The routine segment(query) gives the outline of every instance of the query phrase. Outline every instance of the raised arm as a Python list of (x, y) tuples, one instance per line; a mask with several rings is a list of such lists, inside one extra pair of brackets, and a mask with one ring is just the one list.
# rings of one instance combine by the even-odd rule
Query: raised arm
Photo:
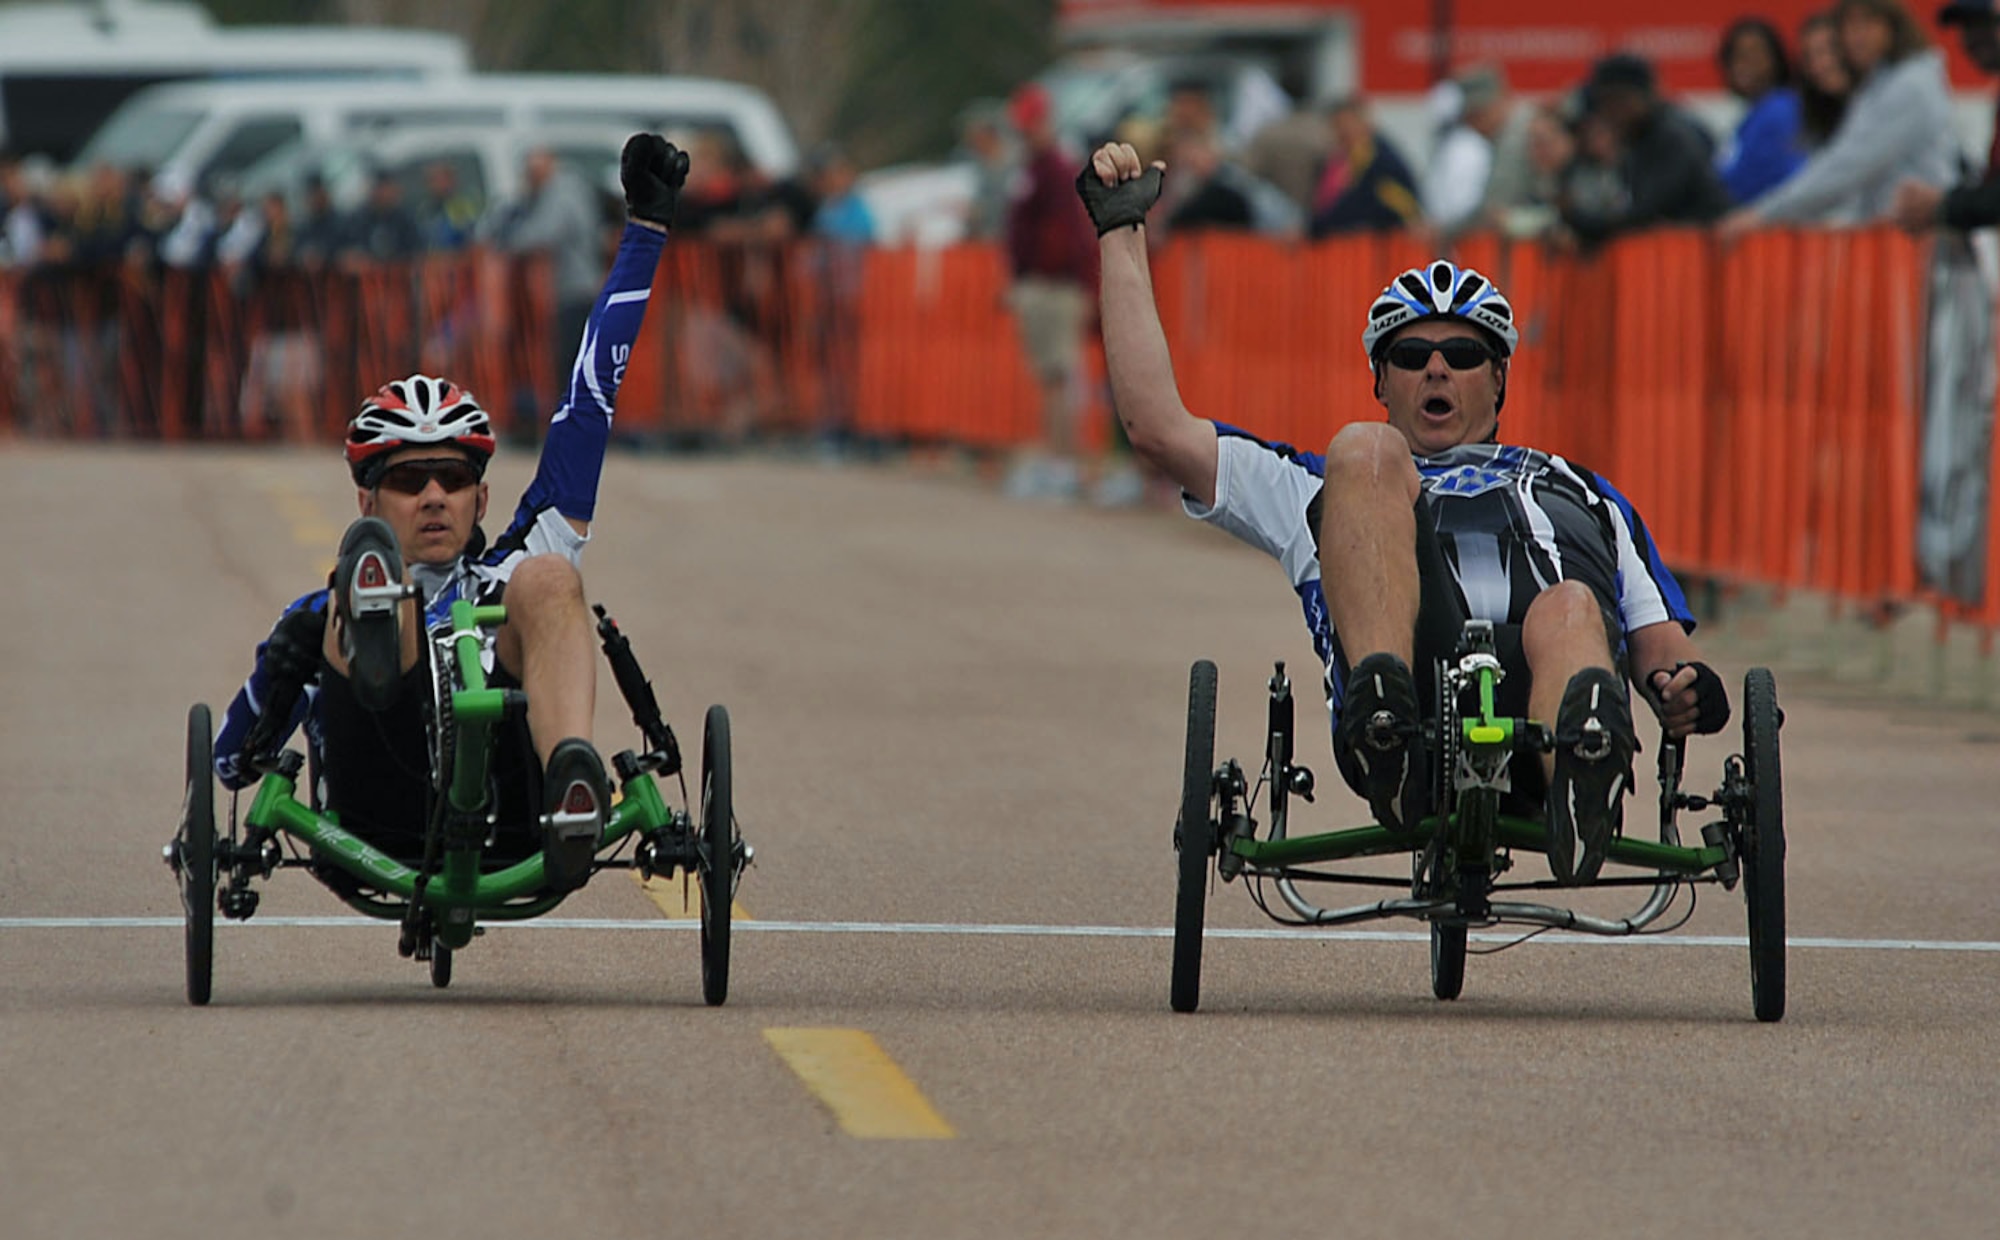
[(643, 322), (678, 193), (688, 172), (688, 156), (655, 134), (636, 134), (627, 142), (620, 165), (629, 215), (608, 278), (589, 317), (560, 407), (553, 414), (535, 477), (523, 497), (513, 524), (524, 528), (547, 508), (559, 512), (579, 536), (589, 532), (617, 395)]
[(1158, 198), (1165, 167), (1161, 162), (1144, 169), (1133, 146), (1110, 142), (1098, 150), (1078, 178), (1078, 190), (1100, 234), (1101, 280), (1101, 324), (1114, 405), (1135, 453), (1167, 475), (1203, 507), (1214, 503), (1218, 462), (1217, 436), (1211, 423), (1188, 412), (1180, 398), (1151, 283), (1144, 222), (1145, 213)]

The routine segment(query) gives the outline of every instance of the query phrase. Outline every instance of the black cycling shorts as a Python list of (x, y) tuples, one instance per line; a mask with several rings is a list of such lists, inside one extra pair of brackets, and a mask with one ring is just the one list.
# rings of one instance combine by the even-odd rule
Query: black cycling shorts
[[(1438, 536), (1434, 513), (1427, 497), (1420, 494), (1414, 505), (1420, 600), (1414, 643), (1413, 677), (1424, 719), (1434, 720), (1437, 709), (1437, 664), (1455, 656), (1468, 617)], [(1494, 623), (1495, 652), (1505, 674), (1496, 689), (1494, 710), (1503, 717), (1528, 717), (1531, 679), (1522, 638), (1522, 626), (1514, 623)], [(1510, 812), (1520, 812), (1525, 806), (1539, 806), (1546, 791), (1546, 781), (1537, 755), (1519, 754), (1513, 764), (1514, 797), (1510, 798)], [(1622, 680), (1625, 666), (1624, 636), (1614, 597), (1606, 599), (1607, 584), (1585, 581), (1597, 597), (1609, 647)], [(1343, 686), (1351, 675), (1352, 665), (1334, 632), (1333, 654)], [(1308, 520), (1317, 537), (1318, 513), (1309, 511)], [(1555, 720), (1542, 720), (1552, 728)]]
[[(426, 716), (431, 695), (429, 662), (423, 659), (402, 677), (393, 707), (379, 714), (362, 709), (346, 676), (323, 666), (318, 704), (324, 744), (317, 758), (325, 789), (325, 808), (337, 814), (342, 828), (398, 860), (412, 865), (423, 857), (425, 833), (434, 795), (441, 800), (446, 790), (431, 788)], [(540, 848), (541, 772), (525, 720), (506, 720), (493, 729), (489, 779), (499, 801), (495, 834), (483, 857), (486, 863), (504, 865), (523, 859)], [(488, 678), (489, 688), (518, 688), (520, 682), (498, 666)]]

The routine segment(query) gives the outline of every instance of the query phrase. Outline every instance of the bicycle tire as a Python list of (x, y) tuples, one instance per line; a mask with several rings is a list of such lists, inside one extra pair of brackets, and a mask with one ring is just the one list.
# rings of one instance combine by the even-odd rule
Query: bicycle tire
[(1744, 685), (1744, 762), (1750, 785), (1750, 810), (1741, 838), (1744, 895), (1746, 903), (1754, 1014), (1760, 1022), (1774, 1022), (1783, 1018), (1786, 1002), (1786, 955), (1785, 842), (1779, 733), (1782, 723), (1773, 674), (1766, 668), (1752, 668), (1746, 675)]
[(1175, 831), (1178, 867), (1170, 998), (1173, 1011), (1194, 1012), (1199, 1001), (1206, 896), (1211, 858), (1215, 850), (1216, 831), (1212, 816), (1215, 718), (1218, 675), (1215, 663), (1202, 659), (1191, 666), (1181, 805)]
[(215, 817), (214, 805), (213, 732), (210, 707), (198, 702), (188, 712), (184, 794), (176, 840), (180, 891), (184, 912), (184, 945), (187, 999), (190, 1004), (201, 1007), (210, 1001), (212, 990), (214, 917), (216, 912)]
[(712, 704), (705, 718), (700, 786), (701, 846), (697, 851), (702, 900), (700, 928), (703, 998), (709, 1006), (721, 1006), (726, 1000), (729, 981), (731, 914), (735, 873), (735, 851), (730, 720), (725, 707)]

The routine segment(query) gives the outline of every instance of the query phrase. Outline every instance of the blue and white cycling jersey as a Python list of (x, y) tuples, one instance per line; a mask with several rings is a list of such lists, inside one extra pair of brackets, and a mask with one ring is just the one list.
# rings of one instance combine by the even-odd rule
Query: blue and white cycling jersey
[[(480, 555), (468, 555), (449, 567), (412, 566), (411, 575), (423, 591), (426, 628), (448, 622), (451, 603), (462, 598), (479, 604), (496, 593), (524, 557), (556, 553), (576, 564), (587, 541), (567, 520), (592, 521), (616, 396), (644, 317), (665, 236), (653, 229), (627, 224), (609, 275), (589, 318), (562, 403), (552, 417), (533, 480), (524, 493), (507, 528)], [(262, 712), (270, 687), (260, 643), (253, 672), (228, 708), (216, 739), (215, 768), (225, 787), (238, 789), (256, 780), (256, 772), (246, 769), (242, 745)], [(316, 686), (307, 686), (283, 735), (288, 736), (303, 723), (313, 744), (321, 744)], [(306, 607), (320, 612), (329, 604), (324, 587), (297, 599), (284, 614)]]
[[(1415, 462), (1464, 615), (1518, 626), (1537, 595), (1558, 581), (1576, 579), (1590, 585), (1616, 612), (1627, 634), (1653, 624), (1675, 620), (1691, 633), (1696, 623), (1677, 584), (1632, 505), (1605, 480), (1550, 453), (1504, 444), (1465, 444)], [(1306, 513), (1324, 487), (1324, 458), (1217, 423), (1218, 463), (1214, 504), (1206, 508), (1184, 499), (1187, 515), (1214, 525), (1279, 560), (1299, 598), (1316, 653), (1331, 670), (1326, 679), (1329, 711), (1336, 722), (1344, 689), (1322, 585), (1316, 534)]]

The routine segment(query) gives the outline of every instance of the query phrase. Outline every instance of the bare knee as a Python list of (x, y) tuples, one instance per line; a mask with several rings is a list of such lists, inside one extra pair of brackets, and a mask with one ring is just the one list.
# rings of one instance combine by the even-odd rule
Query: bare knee
[(1400, 432), (1385, 423), (1351, 423), (1336, 434), (1327, 446), (1324, 475), (1332, 487), (1328, 498), (1364, 487), (1397, 489), (1412, 504), (1420, 492), (1420, 481), (1407, 439)]
[(525, 558), (516, 565), (507, 582), (505, 597), (509, 606), (523, 603), (538, 604), (551, 602), (566, 603), (573, 599), (580, 600), (583, 594), (581, 576), (576, 566), (563, 556), (555, 554), (544, 554)]
[(1531, 604), (1523, 621), (1522, 637), (1524, 650), (1531, 668), (1542, 662), (1545, 654), (1559, 648), (1572, 649), (1579, 643), (1590, 643), (1592, 652), (1602, 651), (1602, 658), (1609, 659), (1610, 650), (1603, 607), (1595, 593), (1581, 582), (1566, 579), (1541, 592)]

